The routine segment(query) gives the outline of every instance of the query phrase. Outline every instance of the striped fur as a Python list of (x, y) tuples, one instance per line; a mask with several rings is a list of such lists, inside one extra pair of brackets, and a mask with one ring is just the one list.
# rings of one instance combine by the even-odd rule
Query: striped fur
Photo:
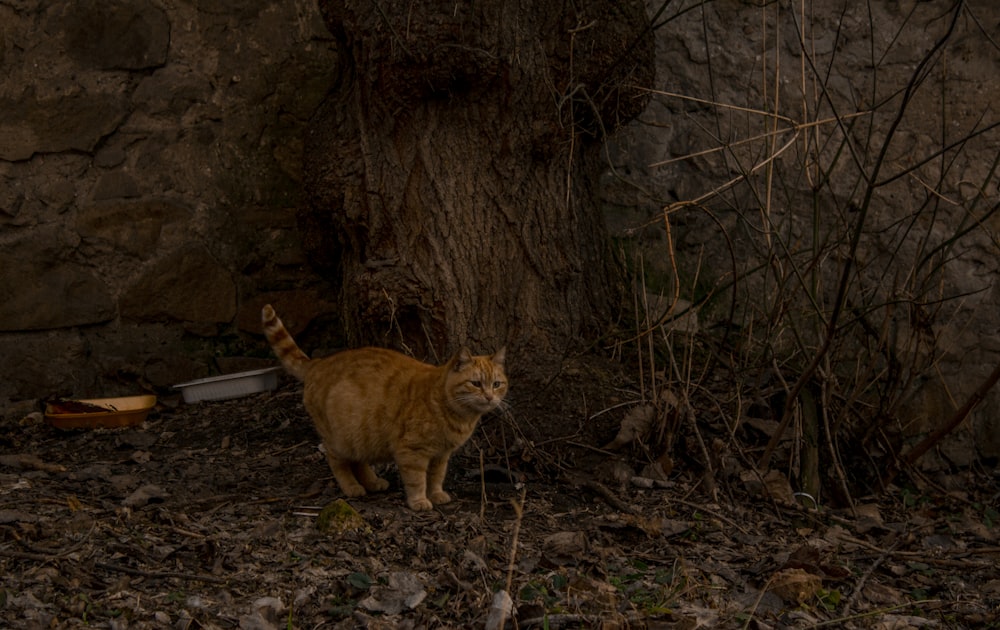
[(328, 464), (343, 492), (352, 498), (388, 488), (388, 482), (375, 474), (370, 465), (393, 460), (399, 469), (410, 509), (426, 510), (452, 499), (442, 487), (450, 455), (470, 437), (482, 415), (503, 406), (508, 384), (504, 370), (505, 353), (502, 348), (491, 356), (473, 356), (465, 347), (442, 366), (432, 366), (391, 350), (374, 347), (349, 350), (312, 361), (297, 345), (269, 304), (262, 309), (263, 332), (286, 370), (304, 382), (303, 402), (323, 441)]
[(304, 381), (310, 359), (298, 346), (270, 304), (263, 306), (262, 313), (262, 324), (265, 335), (274, 352), (288, 372), (300, 380)]

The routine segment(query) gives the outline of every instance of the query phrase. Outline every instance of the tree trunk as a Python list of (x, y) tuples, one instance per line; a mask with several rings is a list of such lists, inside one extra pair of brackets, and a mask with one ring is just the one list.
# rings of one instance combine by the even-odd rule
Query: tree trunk
[(555, 0), (411, 2), (319, 0), (327, 25), (341, 42), (342, 82), (315, 115), (306, 143), (305, 164), (308, 205), (301, 214), (313, 263), (339, 274), (345, 326), (351, 343), (400, 346), (418, 356), (442, 359), (464, 343), (481, 353), (505, 344), (529, 356), (558, 355), (579, 339), (608, 326), (621, 304), (622, 278), (605, 231), (595, 192), (601, 168), (600, 149), (604, 135), (639, 114), (647, 100), (639, 88), (652, 83), (653, 47), (643, 2), (596, 1), (574, 5)]

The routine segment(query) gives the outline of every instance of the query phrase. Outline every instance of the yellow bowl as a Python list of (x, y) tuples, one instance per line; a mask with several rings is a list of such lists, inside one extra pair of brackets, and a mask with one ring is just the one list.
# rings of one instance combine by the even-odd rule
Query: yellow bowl
[(152, 395), (141, 395), (139, 396), (92, 399), (82, 399), (74, 402), (84, 403), (107, 409), (103, 411), (95, 411), (66, 413), (60, 411), (55, 403), (46, 405), (45, 419), (51, 426), (61, 429), (83, 429), (124, 427), (137, 425), (142, 423), (156, 403), (156, 397)]

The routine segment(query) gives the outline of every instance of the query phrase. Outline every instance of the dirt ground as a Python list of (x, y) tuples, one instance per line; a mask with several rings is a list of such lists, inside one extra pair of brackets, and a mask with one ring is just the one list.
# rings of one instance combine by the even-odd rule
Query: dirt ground
[[(649, 459), (633, 444), (612, 453), (599, 448), (612, 438), (639, 394), (627, 378), (597, 378), (586, 368), (571, 368), (530, 397), (512, 389), (509, 414), (485, 419), (473, 438), (453, 459), (446, 486), (457, 500), (426, 514), (406, 510), (397, 474), (389, 467), (390, 491), (342, 504), (300, 400), (299, 385), (287, 380), (275, 391), (230, 401), (186, 405), (166, 396), (141, 428), (57, 431), (34, 415), (14, 414), (0, 428), (0, 619), (4, 628), (425, 628), (500, 628), (505, 593), (515, 604), (506, 628), (921, 628), (1000, 628), (999, 477), (991, 470), (966, 471), (875, 497), (856, 497), (857, 510), (805, 507), (762, 495), (747, 470), (719, 470), (715, 492), (704, 491), (696, 457), (681, 451), (666, 481), (647, 475)], [(727, 435), (706, 410), (697, 417), (707, 434)]]

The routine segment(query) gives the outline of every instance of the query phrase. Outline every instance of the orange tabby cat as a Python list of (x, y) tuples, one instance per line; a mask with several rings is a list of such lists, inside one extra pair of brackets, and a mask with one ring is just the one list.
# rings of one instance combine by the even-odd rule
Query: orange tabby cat
[(482, 415), (500, 406), (508, 388), (504, 368), (505, 352), (502, 348), (491, 356), (473, 356), (464, 348), (443, 366), (435, 367), (388, 349), (370, 348), (343, 351), (327, 358), (311, 360), (297, 345), (269, 304), (262, 309), (262, 324), (267, 339), (286, 370), (304, 382), (304, 403), (323, 441), (329, 466), (344, 493), (351, 498), (387, 488), (389, 483), (375, 474), (369, 464), (394, 460), (400, 472), (410, 509), (425, 510), (452, 500), (442, 487), (450, 455), (469, 438)]

